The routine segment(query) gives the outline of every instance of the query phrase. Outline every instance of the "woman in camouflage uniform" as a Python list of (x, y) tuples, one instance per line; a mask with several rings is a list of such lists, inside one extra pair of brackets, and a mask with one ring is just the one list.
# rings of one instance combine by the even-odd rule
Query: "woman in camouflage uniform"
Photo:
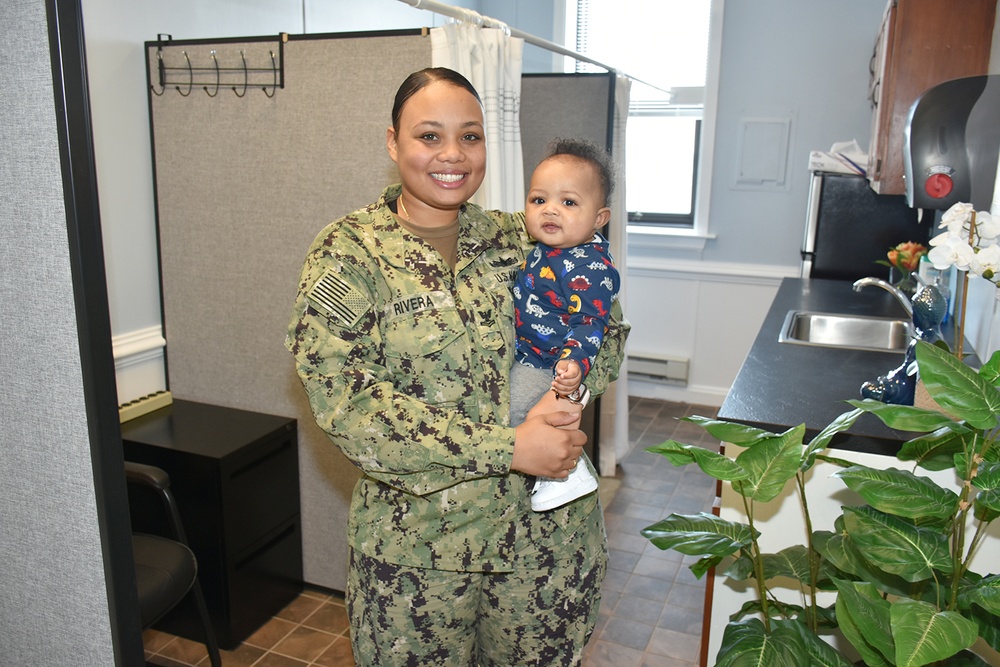
[[(329, 225), (317, 236), (306, 258), (287, 341), (319, 426), (364, 474), (354, 490), (349, 519), (350, 558), (347, 596), (355, 661), (360, 665), (427, 667), (431, 665), (577, 665), (596, 620), (607, 555), (602, 513), (596, 493), (546, 514), (531, 512), (527, 476), (565, 477), (578, 460), (587, 437), (577, 429), (578, 411), (548, 395), (521, 426), (509, 427), (509, 374), (514, 352), (511, 283), (529, 243), (521, 214), (487, 211), (467, 202), (484, 180), (486, 151), (481, 101), (469, 81), (451, 70), (436, 68), (413, 73), (398, 90), (386, 143), (402, 183), (386, 188), (378, 201)], [(618, 311), (586, 386), (596, 396), (616, 377), (628, 328)]]

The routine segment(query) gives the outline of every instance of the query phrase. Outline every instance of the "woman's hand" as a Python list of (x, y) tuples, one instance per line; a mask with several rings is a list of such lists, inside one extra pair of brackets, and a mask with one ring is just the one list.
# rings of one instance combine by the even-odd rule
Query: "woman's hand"
[[(582, 412), (584, 408), (583, 404), (574, 403), (564, 398), (560, 398), (554, 391), (547, 391), (531, 410), (527, 413), (526, 420), (530, 419), (537, 416), (557, 412), (568, 412), (573, 413), (579, 416)], [(564, 428), (577, 429), (577, 425), (573, 424)]]
[(553, 478), (565, 478), (576, 465), (587, 439), (586, 435), (578, 429), (580, 414), (576, 412), (558, 411), (529, 417), (526, 421), (516, 427), (515, 445), (510, 469), (530, 475)]

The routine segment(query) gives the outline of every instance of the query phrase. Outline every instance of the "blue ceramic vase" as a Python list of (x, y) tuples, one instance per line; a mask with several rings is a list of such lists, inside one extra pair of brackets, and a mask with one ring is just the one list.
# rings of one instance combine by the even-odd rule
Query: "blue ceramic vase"
[(914, 326), (915, 336), (907, 346), (903, 363), (875, 380), (866, 382), (862, 386), (860, 392), (862, 397), (890, 404), (913, 405), (916, 385), (915, 347), (918, 340), (934, 343), (941, 338), (940, 326), (945, 317), (948, 302), (935, 286), (925, 286), (912, 298), (913, 310), (912, 322)]

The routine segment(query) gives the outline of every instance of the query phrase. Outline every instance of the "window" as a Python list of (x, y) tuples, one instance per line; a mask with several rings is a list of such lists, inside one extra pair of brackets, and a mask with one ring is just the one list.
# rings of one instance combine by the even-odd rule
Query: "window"
[[(698, 176), (708, 173), (708, 160), (702, 158), (703, 130), (710, 87), (711, 39), (714, 21), (720, 21), (722, 0), (577, 0), (568, 3), (567, 44), (575, 44), (575, 50), (633, 76), (626, 144), (626, 204), (630, 224), (707, 233), (705, 209), (708, 199), (707, 178)], [(577, 71), (602, 71), (589, 63), (573, 63)], [(706, 127), (706, 137), (715, 129)]]

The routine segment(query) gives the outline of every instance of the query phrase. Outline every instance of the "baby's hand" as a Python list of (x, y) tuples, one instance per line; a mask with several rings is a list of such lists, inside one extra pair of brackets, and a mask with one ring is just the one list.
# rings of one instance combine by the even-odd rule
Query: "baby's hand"
[(583, 379), (580, 365), (576, 361), (565, 359), (556, 363), (556, 373), (551, 387), (561, 396), (566, 396), (574, 392), (580, 385)]

